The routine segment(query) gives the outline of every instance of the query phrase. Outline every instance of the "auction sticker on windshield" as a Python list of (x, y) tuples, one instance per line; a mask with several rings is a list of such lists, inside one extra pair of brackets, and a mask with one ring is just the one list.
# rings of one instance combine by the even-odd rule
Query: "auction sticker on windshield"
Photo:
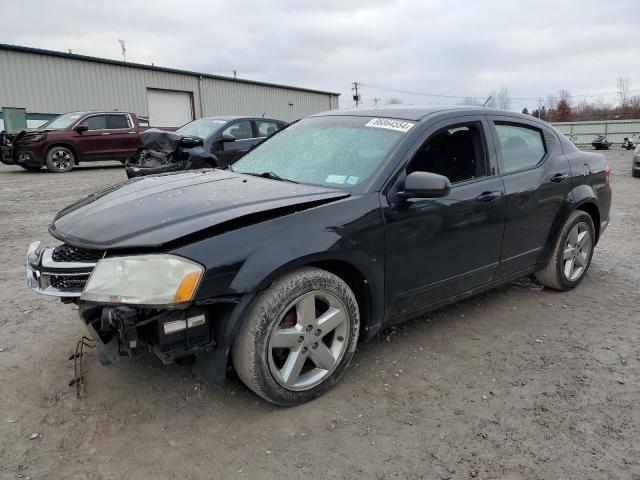
[(374, 118), (368, 122), (365, 126), (370, 127), (381, 128), (405, 132), (409, 131), (416, 124), (413, 122), (403, 120), (384, 118)]

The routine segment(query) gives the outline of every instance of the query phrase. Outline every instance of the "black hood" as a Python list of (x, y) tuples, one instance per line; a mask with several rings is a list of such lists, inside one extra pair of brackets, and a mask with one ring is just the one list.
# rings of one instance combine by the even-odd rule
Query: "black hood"
[(175, 174), (142, 177), (114, 186), (90, 196), (62, 210), (56, 217), (50, 228), (51, 234), (64, 242), (78, 247), (104, 250), (138, 248), (155, 248), (195, 234), (202, 231), (225, 227), (236, 228), (270, 218), (349, 196), (345, 191), (293, 183), (240, 174), (226, 170), (208, 169)]

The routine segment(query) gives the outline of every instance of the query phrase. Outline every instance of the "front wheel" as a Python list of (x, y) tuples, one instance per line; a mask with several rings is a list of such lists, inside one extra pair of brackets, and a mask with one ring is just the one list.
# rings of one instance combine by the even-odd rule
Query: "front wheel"
[(276, 281), (256, 298), (233, 344), (232, 355), (233, 364), (240, 379), (252, 390), (265, 399), (275, 404), (288, 406), (301, 404), (319, 396), (329, 389), (343, 374), (354, 353), (358, 337), (360, 319), (358, 305), (353, 293), (344, 281), (327, 271), (315, 268), (304, 268), (284, 276)]
[(574, 211), (566, 221), (560, 234), (548, 265), (542, 270), (535, 274), (538, 281), (544, 286), (563, 291), (575, 287), (584, 277), (590, 265), (595, 245), (595, 228), (591, 216), (581, 211)]
[(61, 146), (54, 146), (48, 150), (46, 157), (46, 166), (49, 171), (55, 173), (64, 173), (73, 169), (75, 161), (74, 153), (68, 148)]

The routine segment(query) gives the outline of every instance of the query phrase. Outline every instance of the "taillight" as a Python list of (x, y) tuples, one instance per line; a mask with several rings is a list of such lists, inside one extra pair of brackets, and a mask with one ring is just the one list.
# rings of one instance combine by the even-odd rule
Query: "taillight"
[(610, 183), (611, 171), (610, 165), (605, 160), (605, 175), (606, 183), (608, 184)]

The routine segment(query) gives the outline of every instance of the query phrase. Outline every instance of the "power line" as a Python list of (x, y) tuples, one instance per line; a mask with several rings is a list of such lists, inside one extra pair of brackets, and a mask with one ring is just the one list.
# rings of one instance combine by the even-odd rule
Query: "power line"
[[(464, 99), (472, 97), (476, 97), (480, 98), (484, 95), (456, 95), (433, 93), (421, 92), (389, 88), (371, 85), (370, 84), (358, 83), (359, 86), (379, 90), (405, 94), (431, 97), (457, 99)], [(613, 92), (604, 92), (580, 94), (571, 94), (571, 97), (587, 97), (594, 96), (615, 95), (619, 95), (618, 91)], [(513, 100), (530, 101), (537, 101), (541, 98), (539, 96), (535, 97), (509, 97)], [(629, 90), (630, 93), (640, 92), (640, 88), (635, 90)]]

